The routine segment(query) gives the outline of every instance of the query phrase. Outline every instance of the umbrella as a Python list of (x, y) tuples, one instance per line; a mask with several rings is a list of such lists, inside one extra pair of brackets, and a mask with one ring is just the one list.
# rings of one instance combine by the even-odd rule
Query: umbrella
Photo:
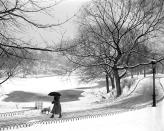
[(58, 92), (51, 92), (47, 95), (52, 96), (60, 96), (62, 95)]

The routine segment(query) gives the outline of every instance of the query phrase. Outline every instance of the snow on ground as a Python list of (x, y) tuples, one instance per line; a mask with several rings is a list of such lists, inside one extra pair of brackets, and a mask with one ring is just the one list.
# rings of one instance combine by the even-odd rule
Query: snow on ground
[[(104, 130), (125, 131), (164, 131), (164, 101), (160, 102), (162, 103), (157, 104), (157, 108), (151, 107), (145, 108), (140, 110), (123, 113), (111, 116), (106, 116), (97, 118), (87, 119), (76, 121), (45, 125), (35, 125), (31, 127), (27, 128), (22, 128), (15, 130), (18, 131), (37, 131), (35, 130), (43, 131), (47, 130), (51, 131), (55, 130), (62, 131), (69, 131), (67, 130), (76, 131), (97, 131)], [(4, 87), (6, 92), (8, 91), (9, 92), (16, 89), (20, 89), (28, 91), (44, 93), (48, 90), (48, 93), (54, 87), (53, 83), (56, 83), (55, 88), (55, 90), (60, 90), (62, 85), (62, 89), (75, 88), (80, 87), (82, 86), (78, 86), (77, 82), (75, 80), (75, 85), (68, 84), (63, 82), (58, 85), (54, 78), (45, 78), (44, 81), (40, 81), (44, 79), (37, 78), (39, 79), (33, 78), (28, 78), (27, 80), (15, 81), (13, 80), (6, 84), (10, 86), (10, 90), (8, 86)], [(97, 101), (101, 101), (103, 97), (108, 97), (104, 95), (105, 89), (106, 88), (98, 89), (94, 88), (96, 89), (86, 89), (83, 95), (85, 97), (81, 97), (79, 101), (65, 102), (61, 103), (62, 105), (63, 111), (68, 111), (81, 110), (89, 108), (94, 108), (97, 106), (103, 106), (103, 104), (92, 104)], [(164, 83), (164, 78), (161, 78), (160, 81), (163, 85)], [(44, 89), (45, 85), (47, 84), (43, 83), (45, 82), (50, 84)], [(132, 90), (136, 85), (139, 80), (132, 86), (134, 87), (130, 90)], [(39, 90), (41, 89), (38, 87), (40, 87), (44, 90)], [(141, 79), (144, 77), (138, 77)], [(14, 87), (11, 87), (13, 83)], [(25, 86), (23, 82), (27, 83), (25, 84)], [(22, 86), (23, 88), (20, 87)]]
[[(0, 88), (0, 106), (1, 110), (0, 111), (1, 113), (6, 112), (14, 111), (18, 110), (22, 110), (21, 107), (33, 107), (35, 106), (35, 102), (28, 102), (24, 103), (18, 102), (20, 103), (12, 102), (7, 102), (1, 101), (8, 96), (4, 95), (12, 92), (17, 91), (23, 91), (27, 92), (38, 93), (47, 96), (48, 93), (52, 91), (57, 91), (69, 89), (73, 89), (81, 87), (87, 87), (94, 86), (98, 85), (95, 83), (85, 84), (81, 84), (78, 82), (78, 78), (75, 76), (67, 77), (60, 76), (62, 77), (57, 76), (53, 76), (54, 77), (31, 78), (13, 78), (4, 83)], [(72, 110), (63, 110), (66, 111), (72, 111), (77, 110), (78, 105), (78, 103), (77, 101), (73, 102), (75, 101), (71, 102), (73, 103), (69, 102), (65, 104), (61, 103), (63, 107), (63, 109), (68, 109), (66, 108), (71, 106), (69, 105), (77, 105), (76, 107), (72, 108)], [(52, 106), (50, 102), (45, 102), (44, 101), (43, 106), (47, 107), (48, 106)], [(87, 102), (86, 105), (88, 105)]]
[[(1, 89), (5, 94), (9, 93), (13, 91), (22, 91), (38, 93), (44, 94), (48, 95), (47, 94), (52, 91), (56, 91), (68, 89), (73, 89), (79, 87), (91, 86), (90, 85), (90, 84), (85, 85), (86, 84), (79, 84), (78, 82), (78, 78), (75, 76), (69, 76), (71, 77), (63, 76), (52, 76), (54, 77), (50, 77), (34, 78), (13, 78), (9, 80), (2, 85), (2, 89)], [(93, 86), (95, 84), (91, 84)]]
[[(74, 76), (72, 77), (63, 77), (53, 76), (55, 77), (35, 78), (15, 78), (11, 79), (5, 83), (3, 85), (0, 89), (5, 94), (9, 93), (13, 91), (24, 91), (29, 92), (38, 93), (46, 95), (50, 92), (53, 91), (57, 91), (67, 89), (74, 89), (80, 87), (87, 87), (96, 86), (97, 84), (98, 83), (84, 84), (79, 84), (77, 79), (78, 78)], [(108, 94), (106, 94), (106, 89), (105, 87), (103, 88), (98, 88), (84, 89), (86, 88), (80, 89), (75, 89), (77, 90), (81, 90), (85, 91), (82, 94), (83, 97), (80, 97), (78, 101), (63, 102), (61, 103), (63, 111), (63, 112), (67, 112), (95, 108), (104, 106), (104, 105), (109, 103), (109, 99), (110, 100), (112, 101), (115, 97), (115, 93), (114, 91)], [(24, 103), (18, 102), (20, 103), (12, 102), (7, 102), (1, 101), (6, 97), (5, 95), (0, 97), (0, 106), (1, 110), (0, 111), (1, 113), (6, 112), (21, 110), (22, 110), (22, 107), (34, 107), (35, 105), (35, 101), (33, 102), (28, 102)], [(120, 99), (122, 98), (129, 93), (135, 88), (137, 84), (143, 77), (144, 76), (137, 76), (138, 80), (135, 83), (131, 88), (130, 91), (128, 88), (124, 88), (122, 97), (120, 97)], [(52, 107), (52, 104), (49, 102), (43, 102), (43, 107)], [(161, 78), (161, 84), (163, 81), (163, 86), (164, 84), (164, 78)]]
[(152, 107), (148, 107), (140, 110), (123, 113), (111, 116), (98, 117), (98, 118), (85, 119), (76, 121), (67, 122), (55, 124), (41, 125), (40, 124), (32, 126), (32, 127), (16, 129), (14, 130), (19, 131), (37, 131), (35, 130), (42, 131), (46, 131), (44, 130), (52, 131), (56, 130), (61, 131), (103, 131), (107, 130), (122, 131), (164, 131), (164, 101), (160, 102), (162, 103), (157, 104), (157, 106), (156, 108)]
[[(68, 89), (73, 89), (81, 87), (90, 87), (98, 85), (96, 84), (98, 83), (84, 84), (79, 84), (76, 76), (66, 77), (52, 76), (54, 77), (31, 78), (15, 78), (11, 79), (5, 83), (4, 83), (0, 89), (2, 94), (7, 94), (13, 91), (24, 91), (28, 92), (39, 93), (45, 95), (52, 91), (56, 91)], [(114, 91), (108, 94), (106, 94), (106, 89), (105, 87), (103, 88), (94, 88), (86, 89), (84, 88), (80, 90), (86, 91), (82, 93), (83, 97), (82, 97), (77, 101), (65, 102), (61, 103), (65, 112), (71, 111), (80, 110), (91, 108), (98, 106), (102, 106), (103, 105), (92, 104), (94, 103), (103, 101), (104, 103), (104, 100), (108, 101), (114, 99), (115, 95)], [(20, 110), (21, 107), (33, 107), (35, 106), (35, 102), (18, 103), (14, 102), (3, 102), (2, 100), (8, 96), (3, 95), (3, 97), (1, 94), (0, 101), (0, 106), (4, 105), (5, 109), (3, 111), (1, 107), (1, 112), (9, 111)], [(135, 83), (130, 89), (130, 91), (126, 86), (123, 90), (123, 94), (122, 97), (123, 97), (129, 93), (135, 88), (139, 81), (143, 79), (143, 76), (137, 76), (137, 79)], [(51, 102), (44, 102), (43, 105), (45, 107), (51, 106)], [(161, 82), (164, 86), (164, 78), (161, 78)], [(130, 78), (131, 77), (127, 78), (130, 79)]]

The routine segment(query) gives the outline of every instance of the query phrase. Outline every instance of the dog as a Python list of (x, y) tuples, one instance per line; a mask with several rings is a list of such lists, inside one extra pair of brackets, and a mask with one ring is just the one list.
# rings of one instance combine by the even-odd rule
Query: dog
[(41, 111), (42, 114), (49, 114), (51, 110), (51, 108), (49, 107), (47, 108), (43, 108)]

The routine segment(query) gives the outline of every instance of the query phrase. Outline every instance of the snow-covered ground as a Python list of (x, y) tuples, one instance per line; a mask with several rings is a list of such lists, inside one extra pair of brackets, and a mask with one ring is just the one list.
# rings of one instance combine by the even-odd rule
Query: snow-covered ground
[[(81, 110), (90, 109), (105, 106), (103, 105), (108, 104), (110, 98), (112, 100), (114, 97), (114, 93), (106, 94), (106, 88), (93, 88), (89, 89), (85, 88), (86, 87), (93, 87), (97, 85), (98, 83), (81, 84), (78, 82), (78, 78), (75, 76), (67, 77), (63, 77), (53, 76), (53, 77), (33, 78), (15, 78), (11, 79), (5, 83), (0, 88), (0, 109), (1, 107), (0, 113), (7, 112), (22, 110), (22, 107), (34, 107), (35, 105), (35, 101), (33, 102), (5, 102), (2, 100), (8, 96), (2, 94), (7, 94), (12, 92), (15, 91), (22, 91), (36, 93), (42, 94), (46, 96), (49, 92), (53, 91), (57, 91), (69, 89), (80, 90), (84, 91), (82, 94), (83, 97), (80, 97), (78, 101), (63, 102), (61, 103), (63, 112), (67, 112)], [(126, 89), (128, 87), (124, 88), (122, 97), (123, 97), (133, 90), (138, 82), (140, 80), (144, 77), (142, 76), (137, 76), (138, 79), (130, 90)], [(43, 102), (43, 107), (47, 107), (52, 106), (51, 102)], [(161, 78), (161, 82), (164, 86), (164, 78)], [(80, 89), (74, 89), (77, 88), (81, 88), (79, 87), (85, 87)], [(107, 102), (106, 104), (104, 101), (105, 99)], [(103, 102), (100, 101), (104, 100), (103, 101)]]
[[(0, 113), (7, 112), (22, 110), (22, 107), (34, 107), (35, 105), (35, 101), (33, 102), (4, 102), (3, 99), (7, 98), (7, 95), (3, 95), (10, 93), (14, 91), (22, 91), (36, 93), (42, 94), (46, 96), (49, 92), (53, 91), (57, 91), (69, 89), (80, 90), (85, 91), (82, 93), (82, 97), (80, 97), (78, 101), (63, 102), (61, 103), (63, 112), (67, 112), (81, 110), (90, 109), (105, 106), (103, 105), (107, 103), (102, 103), (97, 104), (96, 102), (100, 102), (103, 98), (103, 97), (109, 101), (109, 99), (113, 99), (114, 97), (114, 93), (106, 94), (106, 87), (100, 88), (91, 88), (89, 89), (84, 87), (93, 87), (98, 85), (98, 82), (95, 82), (86, 84), (82, 84), (78, 82), (78, 78), (75, 76), (67, 77), (52, 76), (54, 77), (31, 78), (13, 78), (9, 80), (0, 87), (0, 106), (1, 108)], [(43, 107), (47, 107), (51, 106), (52, 108), (52, 104), (49, 102), (43, 102)], [(127, 90), (125, 87), (123, 96), (124, 95), (130, 91), (134, 89), (132, 87), (131, 90)], [(144, 76), (141, 76), (137, 78), (140, 79)], [(79, 88), (82, 87), (82, 89), (76, 89)]]
[[(72, 89), (80, 87), (91, 86), (89, 85), (79, 84), (78, 79), (76, 76), (69, 76), (71, 77), (65, 76), (54, 76), (52, 77), (31, 78), (13, 78), (4, 83), (0, 89), (1, 90), (0, 92), (2, 92), (6, 94), (11, 92), (14, 91), (24, 91), (29, 92), (40, 93), (46, 95), (50, 92), (52, 91), (56, 91), (68, 89)], [(93, 87), (93, 84), (92, 85)]]
[[(4, 94), (8, 94), (14, 91), (21, 91), (35, 93), (41, 94), (47, 96), (48, 93), (53, 91), (57, 91), (69, 89), (73, 89), (82, 87), (86, 88), (84, 87), (96, 86), (96, 83), (85, 84), (81, 84), (78, 82), (78, 78), (75, 76), (67, 77), (52, 76), (54, 77), (31, 78), (13, 78), (9, 80), (0, 87), (0, 106), (1, 108), (0, 113), (14, 111), (18, 110), (22, 110), (21, 106), (22, 107), (34, 107), (35, 105), (35, 101), (33, 102), (28, 102), (24, 103), (18, 102), (20, 103), (12, 102), (4, 102), (3, 99), (7, 98), (7, 95)], [(80, 105), (84, 103), (88, 106), (89, 101), (82, 100), (82, 103), (80, 103), (76, 101), (61, 103), (64, 110), (62, 111), (71, 111), (78, 110)], [(43, 106), (52, 106), (50, 102), (43, 102)], [(68, 108), (71, 107), (73, 108)]]
[[(43, 125), (35, 125), (31, 127), (27, 128), (22, 128), (15, 130), (18, 131), (37, 131), (35, 130), (43, 131), (47, 130), (51, 131), (55, 130), (62, 131), (69, 131), (67, 130), (76, 131), (93, 131), (91, 130), (97, 131), (101, 130), (128, 131), (164, 131), (164, 101), (163, 101), (157, 105), (157, 108), (150, 107), (135, 111), (123, 113), (111, 116), (106, 116), (97, 118), (85, 119), (77, 121), (67, 122), (55, 124)], [(53, 77), (51, 78), (36, 78), (20, 79), (16, 78), (9, 81), (3, 85), (4, 91), (6, 94), (15, 90), (20, 90), (39, 93), (46, 94), (50, 92), (50, 91), (67, 89), (71, 89), (79, 87), (86, 87), (95, 85), (97, 84), (85, 85), (79, 85), (76, 79), (71, 80), (67, 81), (63, 81), (64, 78), (60, 79), (60, 82)], [(92, 104), (98, 101), (102, 100), (102, 96), (107, 97), (109, 96), (107, 96), (102, 95), (106, 88), (101, 88), (103, 89), (86, 89), (83, 95), (85, 97), (81, 97), (79, 101), (66, 102), (62, 103), (62, 107), (64, 111), (68, 111), (81, 110), (89, 108), (94, 108), (97, 106), (102, 106), (105, 104)], [(164, 86), (164, 78), (159, 79)], [(144, 77), (138, 77), (141, 79)], [(2, 101), (0, 101), (1, 103), (2, 105)], [(15, 104), (17, 103), (12, 103)]]
[(16, 129), (14, 130), (19, 131), (46, 131), (44, 130), (53, 131), (55, 130), (60, 131), (103, 131), (107, 130), (122, 131), (164, 131), (164, 101), (163, 101), (159, 103), (156, 108), (152, 107), (148, 107), (143, 109), (129, 112), (119, 114), (111, 116), (107, 116), (95, 118), (79, 120), (77, 121), (73, 121), (55, 124), (41, 125), (40, 124), (32, 126), (32, 127)]

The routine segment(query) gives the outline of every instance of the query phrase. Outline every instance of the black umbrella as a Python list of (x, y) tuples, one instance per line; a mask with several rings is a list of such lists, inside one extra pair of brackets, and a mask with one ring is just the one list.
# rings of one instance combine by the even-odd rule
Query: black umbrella
[(58, 92), (51, 92), (47, 95), (52, 96), (60, 96), (62, 95)]

